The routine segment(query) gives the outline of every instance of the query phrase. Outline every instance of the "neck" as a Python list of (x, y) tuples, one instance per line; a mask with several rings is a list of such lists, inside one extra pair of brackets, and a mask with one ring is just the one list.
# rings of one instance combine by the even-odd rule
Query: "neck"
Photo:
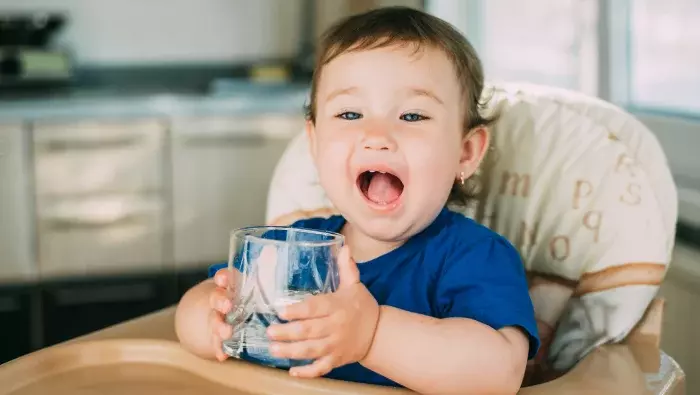
[(356, 227), (349, 223), (346, 223), (341, 231), (345, 239), (345, 243), (349, 246), (352, 257), (357, 263), (361, 263), (369, 261), (385, 254), (397, 248), (406, 242), (405, 240), (395, 241), (385, 241), (377, 240), (363, 233)]

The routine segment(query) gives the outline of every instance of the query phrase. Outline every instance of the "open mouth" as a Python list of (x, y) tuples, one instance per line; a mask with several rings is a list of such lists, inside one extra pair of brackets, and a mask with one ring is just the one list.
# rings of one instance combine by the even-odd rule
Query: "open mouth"
[(361, 173), (358, 177), (357, 182), (358, 187), (364, 196), (370, 201), (379, 205), (389, 205), (396, 202), (401, 196), (404, 189), (404, 185), (400, 178), (393, 174), (388, 172), (370, 170)]

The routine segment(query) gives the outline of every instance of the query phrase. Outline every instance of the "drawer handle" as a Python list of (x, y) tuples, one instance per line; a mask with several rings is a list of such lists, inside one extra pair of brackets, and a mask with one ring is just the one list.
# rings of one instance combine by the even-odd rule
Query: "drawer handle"
[(127, 215), (108, 221), (94, 221), (77, 218), (66, 218), (46, 219), (44, 222), (49, 229), (55, 231), (80, 230), (87, 230), (91, 229), (96, 230), (119, 226), (142, 223), (147, 220), (147, 215)]
[(95, 140), (81, 140), (77, 139), (73, 140), (51, 140), (44, 142), (39, 142), (35, 143), (40, 150), (46, 152), (60, 152), (73, 150), (75, 151), (84, 150), (98, 150), (121, 149), (132, 147), (139, 144), (142, 140), (142, 136), (135, 136), (126, 138)]
[(265, 136), (260, 133), (243, 133), (239, 134), (224, 134), (208, 135), (204, 134), (200, 135), (193, 135), (187, 136), (184, 140), (185, 145), (192, 147), (212, 147), (214, 148), (222, 146), (260, 146), (264, 144), (266, 140)]

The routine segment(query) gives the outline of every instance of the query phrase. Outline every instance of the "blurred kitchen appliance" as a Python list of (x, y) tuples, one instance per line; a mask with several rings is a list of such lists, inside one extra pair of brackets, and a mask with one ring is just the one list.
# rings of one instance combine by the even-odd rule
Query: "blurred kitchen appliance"
[(66, 25), (66, 19), (62, 14), (54, 13), (30, 13), (26, 14), (0, 14), (0, 88), (11, 86), (16, 87), (50, 83), (61, 83), (70, 81), (73, 76), (72, 58), (68, 50), (55, 47), (52, 43), (53, 38)]

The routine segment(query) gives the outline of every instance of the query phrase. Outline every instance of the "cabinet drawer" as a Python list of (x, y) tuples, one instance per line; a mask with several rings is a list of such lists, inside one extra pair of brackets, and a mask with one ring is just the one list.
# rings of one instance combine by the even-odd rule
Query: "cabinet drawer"
[(38, 212), (39, 266), (39, 273), (42, 278), (65, 277), (119, 273), (148, 272), (162, 270), (164, 263), (164, 240), (163, 223), (164, 205), (158, 197), (146, 198), (138, 196), (112, 196), (108, 198), (85, 200), (58, 200), (40, 207)]
[(126, 122), (102, 122), (98, 121), (60, 124), (38, 124), (34, 126), (33, 141), (37, 193), (41, 196), (50, 195), (79, 195), (109, 192), (118, 193), (159, 190), (162, 185), (162, 168), (164, 137), (165, 129), (157, 120)]

